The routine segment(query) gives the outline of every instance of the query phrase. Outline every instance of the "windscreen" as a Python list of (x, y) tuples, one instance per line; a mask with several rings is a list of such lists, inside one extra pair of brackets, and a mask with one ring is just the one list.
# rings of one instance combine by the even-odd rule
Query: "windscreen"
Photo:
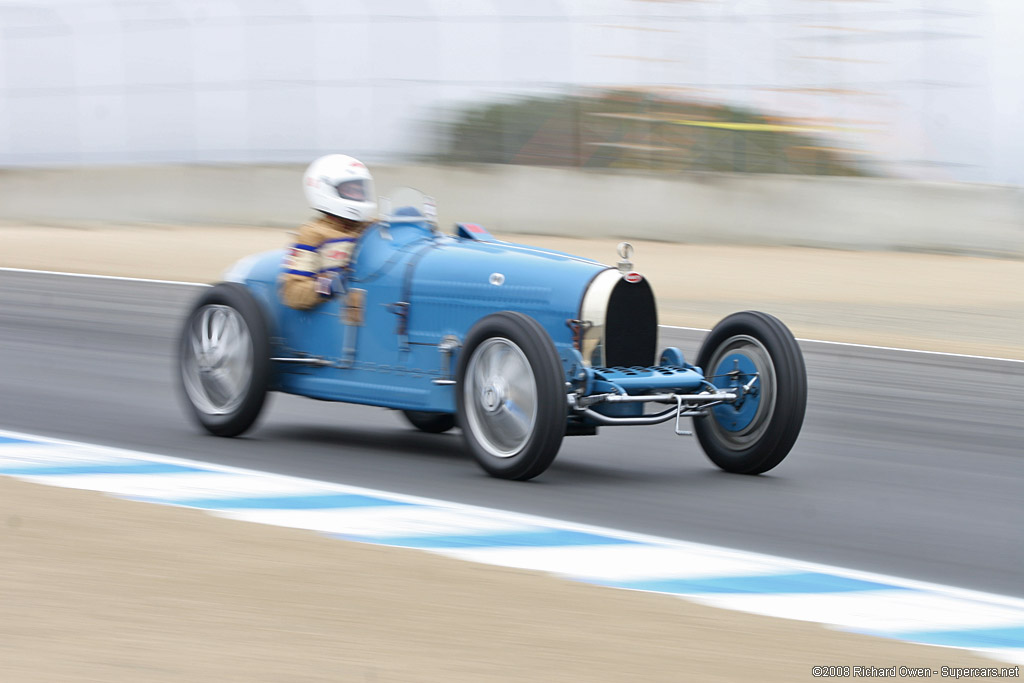
[(433, 198), (414, 188), (408, 187), (400, 187), (390, 191), (387, 197), (382, 197), (380, 201), (380, 211), (381, 219), (390, 223), (415, 221), (425, 219), (431, 223), (436, 223), (436, 207)]

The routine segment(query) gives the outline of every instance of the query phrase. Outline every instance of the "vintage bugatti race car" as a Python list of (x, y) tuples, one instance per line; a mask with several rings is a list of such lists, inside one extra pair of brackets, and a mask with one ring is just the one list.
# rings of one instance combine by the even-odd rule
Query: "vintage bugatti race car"
[(485, 471), (496, 477), (525, 480), (543, 473), (553, 461), (565, 436), (595, 434), (599, 427), (673, 422), (679, 435), (683, 417), (693, 418), (693, 430), (708, 457), (724, 471), (757, 475), (778, 465), (793, 447), (801, 428), (806, 404), (806, 373), (800, 348), (785, 325), (769, 314), (747, 311), (725, 317), (705, 339), (694, 364), (687, 363), (674, 346), (657, 352), (658, 324), (655, 298), (649, 283), (631, 264), (632, 247), (622, 243), (617, 268), (574, 256), (498, 240), (480, 225), (459, 223), (451, 235), (437, 230), (431, 200), (407, 189), (381, 203), (383, 218), (360, 237), (341, 291), (311, 311), (292, 310), (279, 302), (277, 286), (283, 251), (247, 257), (234, 266), (221, 283), (203, 291), (184, 325), (180, 339), (179, 374), (186, 402), (201, 426), (215, 435), (235, 437), (255, 422), (270, 390), (328, 400), (400, 409), (414, 427), (437, 434), (459, 426), (468, 448)]

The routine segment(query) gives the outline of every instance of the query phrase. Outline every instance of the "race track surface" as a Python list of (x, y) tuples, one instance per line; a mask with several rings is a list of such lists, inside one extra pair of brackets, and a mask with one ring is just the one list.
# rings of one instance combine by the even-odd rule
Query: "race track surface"
[[(258, 427), (243, 438), (228, 440), (204, 435), (189, 421), (177, 397), (173, 376), (174, 337), (197, 288), (181, 286), (0, 272), (0, 427), (4, 428), (493, 507), (681, 539), (721, 545), (1024, 597), (1024, 426), (1020, 408), (1024, 403), (1021, 363), (803, 343), (810, 382), (809, 409), (803, 433), (790, 457), (767, 476), (743, 477), (721, 473), (706, 460), (694, 439), (674, 436), (670, 426), (604, 429), (599, 436), (567, 438), (553, 468), (532, 483), (496, 481), (483, 474), (463, 451), (459, 433), (435, 436), (417, 433), (396, 413), (381, 409), (318, 402), (290, 396), (273, 396)], [(702, 333), (663, 329), (662, 345), (679, 345), (692, 359)]]

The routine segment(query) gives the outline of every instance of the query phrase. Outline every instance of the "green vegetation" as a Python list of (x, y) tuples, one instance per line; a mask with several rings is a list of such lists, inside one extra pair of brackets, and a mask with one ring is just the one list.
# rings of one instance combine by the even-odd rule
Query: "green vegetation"
[(819, 138), (819, 134), (839, 130), (824, 125), (772, 117), (746, 109), (687, 101), (628, 91), (612, 91), (593, 96), (573, 95), (525, 98), (470, 107), (459, 112), (449, 123), (438, 124), (437, 150), (429, 156), (430, 162), (512, 164), (564, 167), (641, 169), (662, 172), (703, 171), (863, 176), (874, 174), (846, 150), (840, 150)]

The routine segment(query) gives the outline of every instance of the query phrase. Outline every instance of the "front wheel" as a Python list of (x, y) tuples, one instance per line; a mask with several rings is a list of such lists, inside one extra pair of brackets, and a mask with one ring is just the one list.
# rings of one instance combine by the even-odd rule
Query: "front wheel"
[(474, 456), (484, 470), (498, 478), (528, 480), (544, 472), (554, 460), (566, 430), (567, 404), (562, 365), (551, 338), (540, 324), (531, 318), (518, 312), (505, 311), (487, 316), (475, 324), (468, 334), (458, 363), (457, 380), (457, 421)]
[(694, 431), (704, 451), (711, 461), (727, 472), (758, 475), (777, 466), (791, 450), (801, 429), (806, 407), (807, 381), (802, 353), (793, 335), (781, 321), (766, 313), (747, 311), (728, 316), (715, 326), (701, 347), (696, 363), (704, 370), (706, 378), (719, 389), (738, 394), (738, 401), (713, 407), (706, 416), (694, 418)]
[(179, 343), (179, 381), (187, 402), (199, 424), (209, 432), (219, 436), (232, 437), (244, 432), (255, 422), (264, 404), (270, 378), (270, 353), (268, 327), (260, 305), (248, 290), (236, 283), (221, 283), (204, 292), (194, 307), (183, 328)]

